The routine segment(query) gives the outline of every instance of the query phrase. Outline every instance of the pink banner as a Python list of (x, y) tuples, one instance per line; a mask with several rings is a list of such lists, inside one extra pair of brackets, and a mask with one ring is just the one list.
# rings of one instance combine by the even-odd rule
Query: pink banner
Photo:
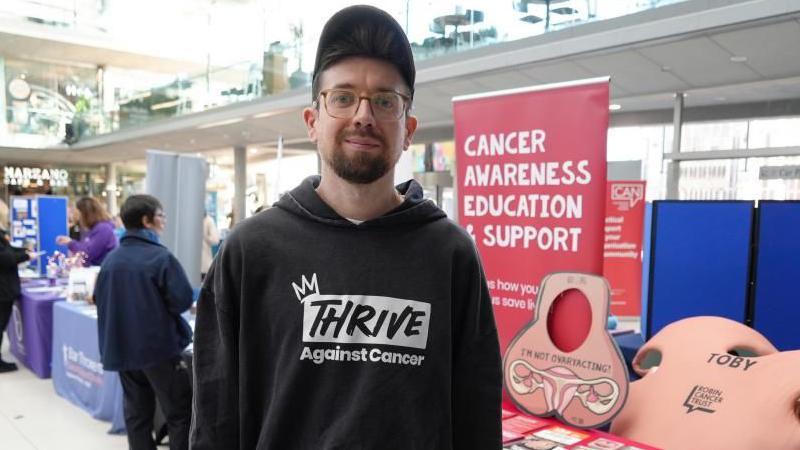
[[(459, 222), (474, 238), (482, 259), (492, 297), (502, 352), (520, 329), (532, 320), (540, 281), (547, 273), (563, 271), (573, 271), (602, 274), (603, 226), (605, 210), (606, 162), (606, 137), (608, 122), (609, 80), (606, 78), (454, 98), (454, 112), (458, 194)], [(589, 306), (565, 300), (555, 304), (560, 313), (552, 316), (564, 322), (553, 327), (553, 340), (568, 346), (581, 337), (572, 335), (568, 330), (588, 328), (591, 317)]]
[(645, 181), (609, 181), (607, 191), (607, 209), (605, 223), (604, 261), (603, 274), (611, 286), (611, 313), (620, 316), (641, 316), (642, 247), (645, 204)]

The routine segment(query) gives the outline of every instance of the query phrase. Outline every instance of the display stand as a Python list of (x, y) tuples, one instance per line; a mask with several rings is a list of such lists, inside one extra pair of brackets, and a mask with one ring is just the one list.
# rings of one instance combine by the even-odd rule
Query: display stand
[(62, 235), (68, 235), (67, 213), (68, 197), (56, 196), (37, 195), (33, 196), (11, 196), (11, 244), (16, 247), (21, 247), (29, 248), (36, 252), (45, 252), (29, 264), (39, 273), (43, 274), (46, 269), (48, 257), (52, 256), (55, 251), (66, 253), (68, 248), (56, 244), (56, 237)]

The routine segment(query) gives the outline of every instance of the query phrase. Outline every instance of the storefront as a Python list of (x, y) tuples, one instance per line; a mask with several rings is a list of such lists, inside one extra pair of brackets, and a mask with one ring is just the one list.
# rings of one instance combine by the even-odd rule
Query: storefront
[[(73, 200), (86, 196), (96, 197), (101, 200), (108, 196), (106, 168), (102, 166), (77, 166), (15, 163), (1, 166), (3, 183), (0, 187), (0, 199), (7, 201), (11, 195), (57, 195), (66, 196)], [(119, 204), (131, 194), (144, 192), (144, 171), (134, 166), (124, 166), (116, 169), (117, 175), (115, 195)]]

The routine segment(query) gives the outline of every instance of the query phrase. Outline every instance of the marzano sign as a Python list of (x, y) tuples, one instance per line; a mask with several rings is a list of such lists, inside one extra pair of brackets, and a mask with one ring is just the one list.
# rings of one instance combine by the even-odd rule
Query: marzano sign
[(4, 184), (12, 186), (23, 186), (27, 184), (35, 184), (42, 186), (46, 182), (52, 187), (64, 187), (68, 186), (68, 174), (67, 170), (61, 169), (54, 169), (23, 167), (9, 166), (5, 166), (4, 171)]

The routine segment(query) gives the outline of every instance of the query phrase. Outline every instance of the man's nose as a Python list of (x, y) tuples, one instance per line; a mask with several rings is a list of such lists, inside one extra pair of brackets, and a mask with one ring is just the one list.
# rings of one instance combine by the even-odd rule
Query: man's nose
[(353, 119), (356, 125), (364, 127), (365, 126), (373, 126), (375, 123), (375, 119), (372, 110), (370, 100), (367, 98), (359, 98), (359, 104), (357, 110)]

